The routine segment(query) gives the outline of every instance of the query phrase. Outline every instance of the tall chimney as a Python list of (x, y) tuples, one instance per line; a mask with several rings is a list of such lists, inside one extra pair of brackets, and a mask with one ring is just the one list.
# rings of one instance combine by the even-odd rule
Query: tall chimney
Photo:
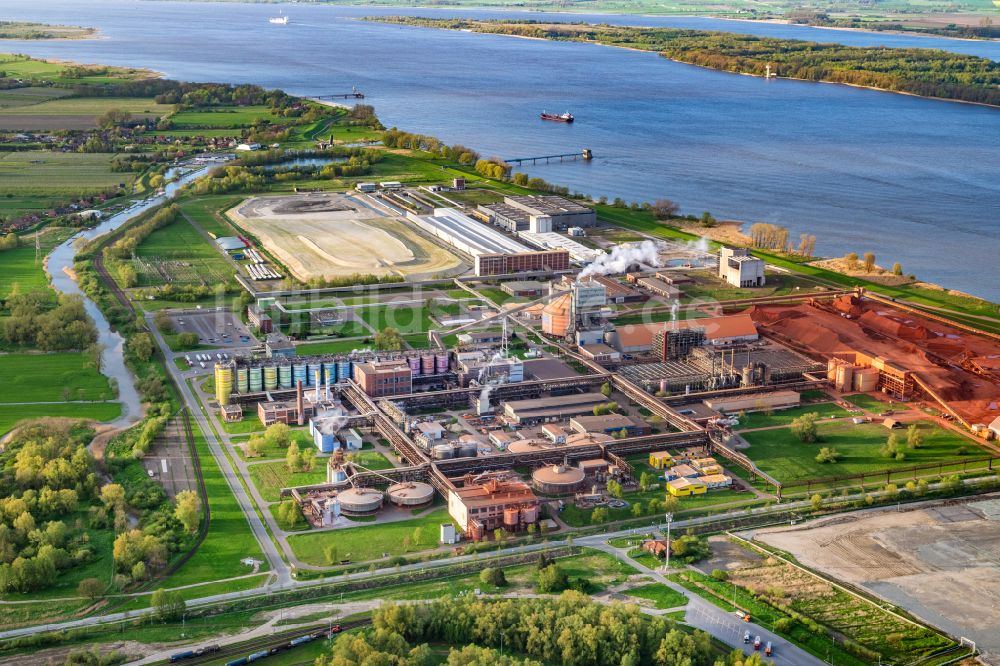
[(297, 418), (297, 422), (299, 426), (304, 425), (304, 403), (303, 384), (301, 379), (297, 379), (296, 393), (297, 409), (298, 413)]
[(315, 372), (315, 401), (318, 405), (321, 399), (321, 372), (318, 368)]

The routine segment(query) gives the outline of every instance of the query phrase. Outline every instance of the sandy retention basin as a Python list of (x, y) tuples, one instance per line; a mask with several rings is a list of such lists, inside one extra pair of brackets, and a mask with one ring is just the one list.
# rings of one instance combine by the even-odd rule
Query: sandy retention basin
[(996, 601), (1000, 596), (1000, 500), (992, 499), (901, 512), (889, 511), (857, 516), (842, 516), (802, 526), (768, 529), (755, 532), (756, 540), (791, 553), (804, 565), (840, 580), (859, 585), (953, 635), (970, 637), (991, 654), (988, 663), (1000, 663), (1000, 610)]
[(385, 215), (352, 196), (338, 193), (325, 193), (251, 198), (226, 213), (240, 227), (257, 238), (298, 280), (305, 281), (315, 278), (333, 278), (361, 274), (418, 277), (461, 271), (465, 267), (459, 258), (419, 234), (402, 221)]

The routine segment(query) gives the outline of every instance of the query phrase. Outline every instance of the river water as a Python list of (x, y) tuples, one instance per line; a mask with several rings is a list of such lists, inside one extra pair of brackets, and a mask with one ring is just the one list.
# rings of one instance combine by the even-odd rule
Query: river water
[(83, 299), (86, 311), (95, 323), (98, 333), (98, 342), (102, 347), (101, 373), (117, 382), (118, 400), (122, 403), (122, 415), (110, 424), (115, 427), (125, 427), (136, 423), (141, 417), (142, 401), (134, 380), (124, 361), (124, 338), (111, 328), (110, 324), (97, 305), (83, 291), (66, 270), (72, 269), (77, 248), (90, 241), (113, 231), (142, 213), (162, 203), (172, 197), (179, 188), (205, 172), (207, 167), (195, 170), (187, 170), (182, 174), (174, 169), (166, 174), (168, 178), (177, 178), (165, 186), (163, 193), (137, 202), (132, 206), (104, 220), (93, 228), (79, 232), (52, 250), (46, 258), (45, 266), (54, 289), (59, 293), (80, 295)]
[[(652, 54), (592, 45), (540, 41), (358, 22), (363, 15), (404, 13), (433, 16), (526, 17), (510, 12), (283, 5), (290, 25), (269, 25), (266, 19), (279, 11), (278, 5), (64, 0), (5, 0), (3, 18), (72, 23), (100, 27), (105, 39), (55, 42), (14, 42), (3, 49), (90, 62), (149, 67), (179, 79), (258, 83), (306, 96), (349, 91), (353, 84), (366, 93), (385, 123), (508, 158), (593, 149), (596, 160), (524, 167), (530, 173), (590, 195), (641, 201), (667, 196), (679, 202), (686, 213), (712, 212), (716, 217), (777, 223), (818, 237), (817, 252), (828, 256), (872, 250), (883, 265), (897, 261), (921, 278), (1000, 301), (1000, 281), (986, 278), (1000, 253), (1000, 110), (835, 85), (745, 77), (671, 62)], [(1000, 59), (1000, 43), (845, 31), (711, 19), (533, 14), (533, 18), (705, 28), (861, 45), (924, 46)], [(539, 111), (573, 111), (578, 122), (568, 125), (538, 121)]]

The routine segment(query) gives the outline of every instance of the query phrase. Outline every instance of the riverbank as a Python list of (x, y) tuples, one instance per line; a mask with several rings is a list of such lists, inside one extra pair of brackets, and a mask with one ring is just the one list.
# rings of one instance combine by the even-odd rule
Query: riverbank
[(41, 23), (14, 21), (0, 21), (0, 40), (53, 40), (86, 39), (98, 38), (97, 28), (66, 25), (56, 25)]

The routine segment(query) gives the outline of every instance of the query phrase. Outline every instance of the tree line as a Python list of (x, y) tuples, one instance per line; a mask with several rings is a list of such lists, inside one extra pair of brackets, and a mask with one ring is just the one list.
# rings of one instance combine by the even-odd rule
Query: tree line
[(96, 328), (86, 313), (82, 298), (76, 295), (61, 294), (54, 303), (50, 293), (41, 290), (24, 293), (16, 293), (8, 297), (4, 304), (10, 314), (0, 320), (0, 339), (10, 345), (36, 348), (45, 351), (70, 350), (83, 350), (95, 344), (97, 339)]
[(582, 24), (545, 24), (533, 21), (434, 19), (407, 17), (378, 17), (371, 20), (429, 27), (560, 40), (591, 42), (657, 52), (670, 59), (724, 71), (764, 76), (768, 69), (782, 77), (856, 85), (924, 96), (995, 105), (1000, 105), (1000, 63), (984, 58), (934, 49), (863, 47), (711, 31), (664, 28), (648, 28)]

